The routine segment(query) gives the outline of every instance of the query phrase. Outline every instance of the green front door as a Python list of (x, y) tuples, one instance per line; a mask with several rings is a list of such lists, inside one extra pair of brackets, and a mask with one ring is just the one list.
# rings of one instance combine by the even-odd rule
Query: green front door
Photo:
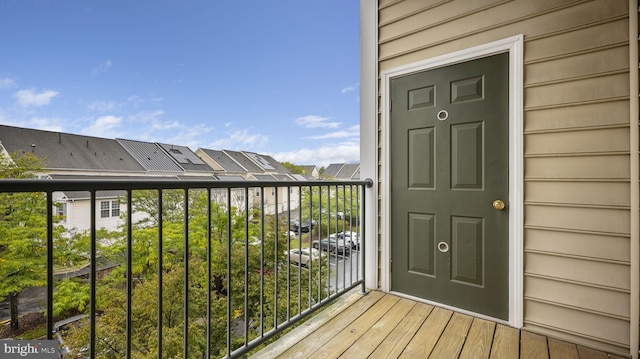
[[(509, 102), (508, 85), (509, 77), (508, 54), (505, 53), (391, 79), (391, 259), (391, 290), (497, 318), (509, 320), (509, 248), (508, 165), (509, 155), (508, 114)], [(500, 211), (501, 200), (506, 207)]]

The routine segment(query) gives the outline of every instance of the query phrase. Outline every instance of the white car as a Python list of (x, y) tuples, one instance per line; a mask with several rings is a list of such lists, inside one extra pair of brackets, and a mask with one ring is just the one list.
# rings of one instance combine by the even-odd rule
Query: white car
[(330, 235), (329, 238), (335, 240), (344, 240), (347, 246), (348, 246), (355, 249), (359, 249), (360, 245), (360, 238), (357, 232), (347, 231), (345, 232), (341, 232), (335, 233)]
[(306, 267), (310, 261), (319, 259), (325, 254), (314, 248), (310, 248), (306, 247), (301, 249), (296, 248), (289, 251), (289, 256), (291, 264), (301, 265)]

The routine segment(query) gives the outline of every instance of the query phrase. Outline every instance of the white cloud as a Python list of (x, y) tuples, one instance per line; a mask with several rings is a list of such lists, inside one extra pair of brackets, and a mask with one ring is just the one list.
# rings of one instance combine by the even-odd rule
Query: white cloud
[(110, 115), (105, 116), (101, 116), (91, 123), (91, 125), (81, 130), (82, 134), (87, 135), (108, 138), (114, 138), (121, 137), (121, 133), (117, 130), (120, 128), (122, 121), (122, 117), (117, 117)]
[(16, 84), (12, 79), (8, 78), (0, 78), (0, 89), (5, 89), (14, 87)]
[(313, 149), (302, 149), (295, 151), (276, 153), (272, 155), (273, 158), (281, 162), (287, 161), (296, 164), (304, 165), (313, 164), (317, 165), (319, 167), (325, 167), (332, 163), (358, 163), (360, 160), (360, 147), (358, 142), (337, 145), (325, 146)]
[(357, 125), (345, 130), (330, 132), (325, 134), (319, 135), (302, 137), (305, 139), (317, 140), (334, 139), (338, 139), (353, 138), (358, 139), (360, 134), (359, 127), (361, 126)]
[(111, 101), (96, 101), (87, 105), (87, 107), (90, 111), (99, 112), (103, 112), (114, 111), (118, 110), (121, 106), (115, 102)]
[(302, 126), (306, 128), (339, 128), (342, 123), (338, 122), (330, 122), (331, 118), (329, 117), (324, 117), (312, 115), (300, 117), (295, 120), (296, 125)]
[(142, 104), (149, 103), (158, 103), (163, 101), (162, 97), (153, 96), (149, 97), (144, 97), (136, 95), (130, 95), (127, 99), (127, 101), (131, 103), (135, 106), (138, 106)]
[(357, 83), (355, 84), (350, 86), (344, 87), (342, 90), (341, 88), (341, 93), (343, 94), (357, 90), (359, 87), (359, 83)]
[(210, 144), (210, 148), (218, 149), (241, 150), (255, 150), (266, 144), (269, 140), (268, 136), (260, 134), (253, 134), (245, 129), (243, 130), (238, 130), (229, 134), (227, 138), (220, 139), (215, 141)]
[(92, 75), (95, 76), (101, 73), (103, 73), (109, 71), (112, 66), (112, 62), (108, 59), (107, 59), (96, 67), (92, 69)]
[(57, 96), (59, 93), (55, 91), (50, 90), (46, 90), (38, 94), (35, 90), (29, 89), (25, 90), (21, 90), (17, 92), (13, 96), (21, 107), (30, 107), (32, 106), (37, 107), (49, 104), (53, 98)]
[(64, 120), (57, 118), (33, 118), (28, 121), (29, 123), (29, 128), (32, 128), (42, 130), (59, 132), (63, 132), (64, 128), (61, 124), (65, 122)]

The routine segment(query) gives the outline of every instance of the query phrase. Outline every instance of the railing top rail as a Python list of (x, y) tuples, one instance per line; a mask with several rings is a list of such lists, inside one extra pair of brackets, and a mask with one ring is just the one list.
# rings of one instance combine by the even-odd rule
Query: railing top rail
[(0, 179), (0, 193), (17, 192), (36, 192), (114, 190), (175, 189), (220, 188), (290, 187), (327, 186), (339, 186), (360, 185), (370, 187), (374, 184), (371, 179), (343, 181), (329, 180), (299, 181), (254, 181), (191, 179), (180, 179), (148, 177), (149, 178), (114, 179)]

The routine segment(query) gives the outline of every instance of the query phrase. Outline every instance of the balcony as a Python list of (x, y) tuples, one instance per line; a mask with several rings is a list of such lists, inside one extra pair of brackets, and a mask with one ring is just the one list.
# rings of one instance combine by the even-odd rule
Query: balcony
[[(0, 242), (5, 255), (26, 242), (31, 248), (22, 254), (30, 262), (12, 263), (16, 268), (7, 277), (29, 279), (22, 282), (45, 286), (46, 339), (58, 339), (56, 322), (79, 312), (87, 314), (64, 331), (64, 348), (70, 357), (112, 358), (177, 357), (237, 358), (257, 349), (354, 288), (364, 292), (364, 251), (368, 241), (362, 231), (366, 201), (364, 189), (371, 181), (331, 182), (327, 181), (291, 182), (181, 180), (148, 178), (144, 180), (0, 180), (0, 201), (5, 212), (1, 222), (7, 229), (3, 234), (29, 237), (16, 242)], [(302, 261), (293, 254), (332, 234), (336, 248)], [(84, 207), (87, 231), (70, 228), (67, 216), (78, 216)], [(99, 228), (99, 220), (116, 215), (120, 222), (116, 229)], [(60, 206), (60, 200), (86, 198), (85, 207), (78, 201)], [(61, 310), (67, 301), (74, 302), (72, 311)], [(341, 233), (349, 233), (351, 241), (341, 240)], [(15, 300), (27, 284), (12, 293)], [(108, 196), (117, 195), (117, 199), (100, 200)]]
[[(235, 358), (249, 356), (257, 358), (305, 358), (310, 357), (385, 358), (615, 358), (619, 357), (397, 296), (365, 289), (365, 249), (376, 238), (363, 232), (367, 200), (365, 190), (371, 181), (261, 182), (224, 182), (220, 181), (148, 179), (143, 180), (0, 180), (0, 196), (6, 225), (15, 206), (29, 207), (29, 216), (16, 221), (20, 233), (40, 233), (43, 238), (30, 238), (30, 243), (43, 245), (31, 252), (40, 262), (31, 262), (30, 269), (40, 269), (45, 293), (46, 339), (56, 339), (55, 324), (65, 317), (55, 316), (60, 301), (82, 298), (86, 287), (86, 316), (64, 335), (69, 357), (113, 358)], [(74, 233), (60, 223), (65, 217), (56, 201), (70, 193), (86, 193), (89, 228), (85, 233)], [(314, 245), (312, 241), (333, 236), (338, 244), (340, 231), (360, 240), (346, 247), (309, 258), (304, 266), (295, 264), (302, 259), (288, 253)], [(105, 212), (117, 213), (121, 221), (118, 231), (109, 231), (96, 225)], [(118, 194), (117, 206), (100, 204), (103, 193)], [(77, 292), (63, 296), (69, 278), (74, 278)], [(274, 193), (271, 205), (265, 193)], [(64, 268), (74, 262), (76, 269)]]

